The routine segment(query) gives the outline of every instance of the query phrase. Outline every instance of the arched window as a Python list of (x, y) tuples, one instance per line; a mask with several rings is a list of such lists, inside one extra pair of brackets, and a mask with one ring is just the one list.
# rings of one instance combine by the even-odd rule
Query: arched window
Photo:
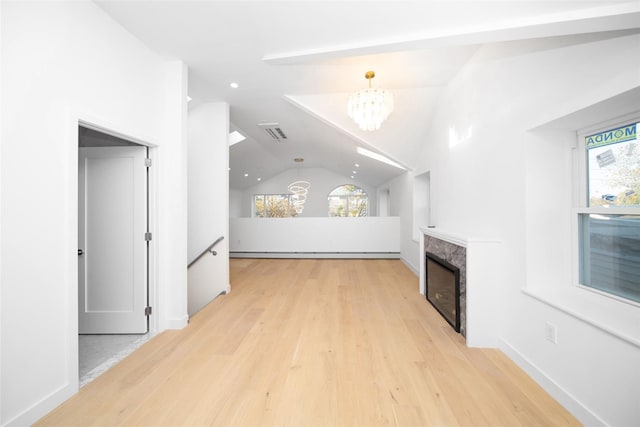
[(332, 217), (366, 217), (368, 214), (368, 197), (366, 192), (361, 188), (351, 184), (347, 184), (337, 187), (328, 194), (328, 215)]

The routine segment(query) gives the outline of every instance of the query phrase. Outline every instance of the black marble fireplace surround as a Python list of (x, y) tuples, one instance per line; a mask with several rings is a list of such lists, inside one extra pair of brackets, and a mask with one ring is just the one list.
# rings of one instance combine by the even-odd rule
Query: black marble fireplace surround
[[(458, 269), (459, 277), (459, 306), (458, 310), (459, 318), (459, 332), (466, 337), (466, 265), (466, 248), (428, 235), (424, 235), (424, 249), (425, 255), (423, 259), (425, 270), (427, 259), (426, 254), (433, 254), (433, 255)], [(425, 290), (425, 294), (428, 298), (428, 294)], [(455, 330), (455, 325), (452, 325)]]

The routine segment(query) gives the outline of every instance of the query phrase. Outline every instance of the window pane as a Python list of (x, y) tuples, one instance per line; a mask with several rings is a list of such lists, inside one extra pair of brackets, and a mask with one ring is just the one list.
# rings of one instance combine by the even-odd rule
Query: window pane
[(640, 215), (616, 215), (580, 214), (580, 284), (610, 293), (627, 299), (640, 302)]
[(588, 153), (588, 168), (589, 206), (640, 206), (640, 151), (636, 131), (636, 123), (618, 128), (609, 130), (585, 137), (585, 143)]
[(335, 196), (329, 196), (328, 200), (329, 202), (329, 216), (334, 217), (343, 217), (347, 216), (347, 200), (345, 197)]
[(255, 217), (274, 217), (279, 218), (296, 216), (297, 214), (293, 208), (290, 195), (284, 194), (260, 194), (258, 195), (254, 195), (254, 203)]
[(357, 196), (349, 197), (348, 203), (349, 207), (349, 216), (354, 217), (363, 217), (367, 216), (367, 201), (366, 197)]
[(254, 205), (255, 217), (259, 217), (260, 218), (265, 216), (264, 203), (264, 195), (254, 195)]
[(290, 208), (289, 199), (288, 195), (266, 195), (266, 217), (275, 217), (280, 218), (287, 217), (291, 216), (290, 212)]
[(366, 195), (363, 189), (354, 185), (350, 184), (346, 184), (338, 187), (331, 191), (330, 196), (349, 195)]

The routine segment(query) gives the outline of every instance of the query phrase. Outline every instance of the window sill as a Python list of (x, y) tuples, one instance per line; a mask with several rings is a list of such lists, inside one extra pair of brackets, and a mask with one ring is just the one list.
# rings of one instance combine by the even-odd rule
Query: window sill
[(580, 287), (574, 287), (562, 289), (554, 289), (529, 286), (522, 289), (523, 293), (537, 300), (622, 340), (640, 349), (640, 307), (602, 295)]

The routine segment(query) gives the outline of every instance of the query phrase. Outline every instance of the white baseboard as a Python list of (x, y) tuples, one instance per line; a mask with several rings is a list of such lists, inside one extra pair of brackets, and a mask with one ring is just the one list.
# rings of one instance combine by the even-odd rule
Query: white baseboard
[(163, 319), (163, 326), (160, 330), (178, 330), (182, 329), (188, 325), (189, 316), (186, 314), (179, 318), (175, 318)]
[(47, 396), (34, 404), (2, 425), (4, 427), (19, 427), (32, 425), (47, 414), (76, 393), (77, 393), (77, 388), (69, 384), (67, 384)]
[(507, 356), (530, 376), (547, 392), (574, 416), (585, 426), (608, 426), (605, 422), (592, 412), (579, 401), (542, 371), (516, 349), (502, 339), (499, 339), (499, 347)]

